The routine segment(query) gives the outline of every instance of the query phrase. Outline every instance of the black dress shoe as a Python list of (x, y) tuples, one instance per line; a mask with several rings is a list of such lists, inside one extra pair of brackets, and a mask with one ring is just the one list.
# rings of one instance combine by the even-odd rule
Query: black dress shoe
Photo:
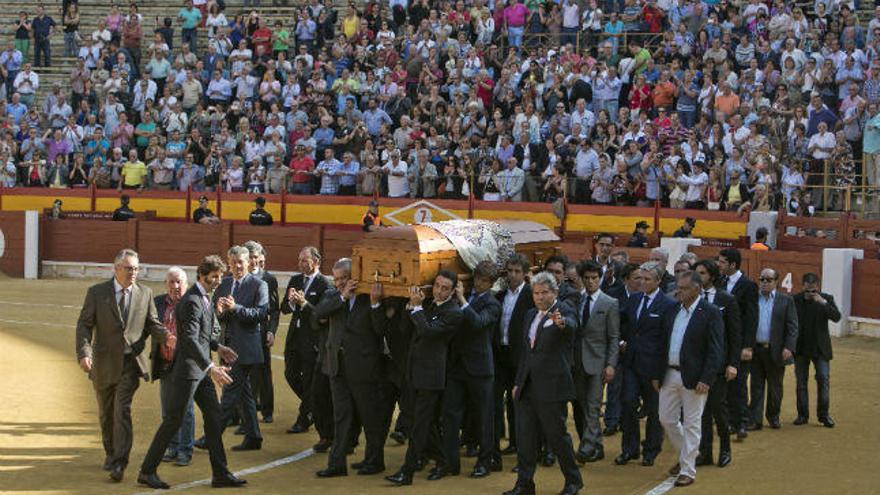
[(407, 436), (405, 433), (398, 431), (394, 431), (390, 433), (389, 437), (393, 440), (399, 445), (401, 445), (405, 444), (407, 440)]
[(119, 464), (115, 464), (110, 472), (110, 479), (115, 482), (121, 482), (124, 476), (124, 467)]
[(722, 468), (727, 466), (732, 462), (731, 451), (722, 450), (719, 454), (717, 466)]
[(231, 451), (244, 451), (261, 450), (262, 440), (251, 440), (245, 439), (241, 444), (231, 447)]
[(498, 458), (496, 459), (492, 459), (490, 462), (489, 468), (491, 472), (501, 472), (503, 469), (503, 464), (502, 459)]
[(179, 453), (174, 463), (177, 467), (185, 467), (190, 465), (192, 457), (191, 454)]
[(556, 461), (556, 455), (551, 452), (547, 452), (542, 456), (541, 463), (545, 467), (550, 467), (554, 465)]
[(207, 449), (207, 446), (205, 437), (204, 436), (199, 438), (194, 442), (193, 446), (196, 448), (203, 450)]
[(535, 495), (535, 486), (533, 482), (518, 482), (511, 490), (505, 492), (501, 495)]
[(291, 434), (296, 434), (303, 433), (308, 431), (309, 427), (308, 425), (305, 425), (298, 423), (293, 424), (290, 428), (286, 430), (286, 433)]
[(824, 426), (828, 428), (833, 428), (836, 424), (830, 416), (826, 416), (826, 417), (819, 418), (819, 422)]
[(596, 462), (605, 458), (604, 453), (604, 449), (600, 448), (598, 449), (594, 449), (585, 459), (585, 463), (591, 463)]
[(809, 421), (808, 417), (803, 416), (797, 416), (795, 420), (793, 421), (793, 425), (794, 425), (798, 426), (807, 424)]
[(455, 476), (460, 474), (460, 470), (448, 470), (445, 468), (434, 468), (431, 472), (427, 478), (430, 481), (436, 481), (448, 476)]
[(320, 439), (318, 443), (313, 446), (313, 450), (318, 453), (324, 453), (328, 451), (332, 446), (332, 441), (328, 439), (324, 438), (325, 439)]
[(617, 433), (620, 429), (618, 425), (613, 425), (611, 426), (606, 426), (602, 433), (603, 433), (603, 436), (611, 436)]
[(639, 453), (634, 454), (623, 452), (617, 456), (613, 462), (617, 465), (625, 465), (631, 460), (635, 460), (639, 458)]
[(736, 432), (736, 438), (741, 441), (747, 438), (748, 437), (748, 433), (745, 427), (740, 427)]
[(490, 469), (482, 465), (476, 465), (470, 475), (471, 478), (482, 478), (490, 475), (491, 473)]
[(768, 421), (769, 425), (770, 428), (775, 429), (779, 429), (781, 428), (781, 424), (779, 420), (780, 419), (772, 419)]
[(317, 472), (316, 475), (321, 478), (327, 478), (336, 477), (347, 476), (347, 470), (343, 467), (337, 467), (333, 468), (328, 468)]
[(385, 466), (379, 466), (365, 465), (357, 469), (357, 475), (373, 475), (378, 474), (385, 471)]
[(137, 478), (137, 483), (145, 485), (153, 489), (169, 489), (170, 485), (161, 480), (155, 473), (151, 474), (146, 474), (140, 473)]
[(104, 462), (102, 466), (102, 470), (110, 472), (113, 468), (113, 464), (112, 457), (110, 456), (106, 456)]
[(504, 455), (514, 455), (517, 453), (517, 449), (515, 444), (511, 444), (502, 450), (501, 449), (501, 454)]
[(403, 486), (412, 484), (412, 474), (400, 470), (396, 473), (392, 475), (385, 477), (386, 480), (397, 486)]
[(762, 430), (764, 424), (760, 423), (751, 423), (747, 425), (745, 429), (748, 431), (758, 431)]
[(231, 473), (227, 473), (219, 477), (212, 478), (211, 486), (215, 488), (234, 487), (239, 487), (244, 485), (248, 482), (246, 480), (237, 477)]
[(578, 485), (572, 484), (566, 484), (563, 489), (559, 493), (559, 495), (577, 495), (580, 490), (583, 487)]
[(693, 484), (695, 480), (691, 477), (686, 475), (680, 474), (674, 482), (674, 486), (679, 487), (684, 487), (689, 486)]
[(655, 457), (653, 456), (644, 456), (641, 463), (642, 466), (649, 467), (653, 466), (654, 464)]
[(704, 466), (714, 464), (711, 454), (707, 455), (702, 454), (698, 454), (695, 461), (695, 466)]
[(366, 466), (366, 465), (365, 461), (357, 461), (359, 462), (355, 462), (350, 465), (351, 469), (358, 470)]
[(263, 418), (263, 422), (267, 424), (269, 424), (273, 423), (274, 420), (272, 415), (265, 415)]

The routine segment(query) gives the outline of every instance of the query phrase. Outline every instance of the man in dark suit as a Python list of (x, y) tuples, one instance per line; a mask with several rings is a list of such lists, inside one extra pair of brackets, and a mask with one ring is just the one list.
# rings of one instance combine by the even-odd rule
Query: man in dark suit
[(675, 305), (674, 301), (664, 294), (659, 287), (666, 268), (658, 263), (648, 261), (641, 266), (643, 293), (630, 298), (623, 314), (621, 338), (623, 342), (619, 362), (620, 371), (624, 373), (621, 399), (623, 408), (621, 425), (622, 429), (622, 451), (615, 460), (615, 464), (622, 465), (640, 457), (640, 426), (637, 412), (640, 398), (646, 417), (645, 440), (643, 445), (642, 466), (652, 466), (662, 447), (663, 431), (659, 421), (657, 389), (652, 386), (651, 379), (665, 368), (663, 316)]
[[(153, 340), (150, 354), (151, 362), (151, 380), (160, 380), (160, 401), (162, 409), (162, 419), (166, 418), (174, 389), (171, 371), (177, 346), (177, 335), (175, 309), (187, 289), (188, 283), (186, 272), (178, 266), (170, 267), (165, 278), (166, 293), (155, 297), (154, 301), (158, 315), (168, 332), (168, 336), (164, 342)], [(195, 421), (193, 403), (191, 400), (187, 405), (181, 428), (173, 435), (162, 459), (166, 462), (173, 462), (178, 466), (186, 466), (190, 464), (193, 450)]]
[(709, 391), (716, 383), (716, 378), (724, 358), (723, 325), (721, 314), (718, 308), (700, 296), (702, 283), (699, 275), (691, 270), (677, 276), (677, 298), (680, 304), (675, 306), (663, 316), (665, 365), (652, 378), (653, 386), (659, 390), (659, 409), (660, 419), (669, 438), (678, 455), (678, 463), (670, 470), (670, 474), (676, 475), (675, 486), (689, 486), (695, 481), (696, 473), (695, 461), (699, 448), (701, 419)]
[(797, 406), (798, 416), (793, 424), (800, 425), (808, 423), (809, 413), (808, 383), (810, 362), (815, 369), (815, 377), (817, 384), (817, 414), (819, 422), (830, 429), (836, 424), (829, 414), (829, 388), (830, 370), (829, 363), (832, 358), (832, 349), (828, 326), (829, 321), (838, 322), (841, 318), (841, 314), (837, 307), (831, 294), (820, 292), (820, 279), (815, 273), (806, 273), (802, 280), (804, 290), (793, 297), (798, 315), (799, 328), (795, 354), (795, 372), (797, 383)]
[[(516, 453), (516, 433), (514, 404), (512, 393), (519, 361), (525, 349), (522, 338), (525, 314), (534, 304), (530, 286), (525, 279), (530, 270), (530, 262), (523, 254), (515, 254), (506, 262), (506, 289), (496, 295), (502, 307), (501, 317), (493, 341), (493, 347), (495, 362), (495, 433), (496, 455), (501, 454), (508, 455)], [(507, 418), (507, 433), (508, 445), (504, 450), (500, 450), (500, 440), (505, 434), (505, 414)]]
[[(606, 385), (605, 396), (606, 402), (603, 416), (604, 424), (603, 435), (608, 437), (620, 431), (621, 407), (621, 397), (623, 374), (618, 367), (611, 382)], [(618, 300), (618, 307), (621, 314), (621, 321), (627, 307), (627, 303), (630, 297), (642, 291), (641, 281), (642, 277), (639, 265), (635, 263), (626, 263), (620, 271), (621, 284), (610, 287), (606, 294)], [(618, 352), (618, 361), (620, 356)]]
[(563, 255), (553, 255), (548, 257), (544, 264), (543, 271), (551, 273), (556, 279), (559, 290), (558, 297), (560, 303), (567, 304), (572, 310), (576, 309), (580, 301), (581, 297), (580, 291), (576, 290), (573, 285), (567, 282), (565, 273), (566, 267), (569, 263), (568, 258)]
[(218, 286), (226, 268), (219, 256), (207, 256), (197, 268), (198, 281), (186, 293), (175, 309), (176, 327), (178, 331), (177, 347), (170, 373), (174, 384), (167, 415), (162, 421), (145, 456), (137, 481), (154, 489), (168, 489), (169, 485), (158, 477), (157, 472), (162, 456), (171, 438), (180, 427), (188, 403), (193, 399), (201, 411), (204, 421), (205, 436), (212, 470), (212, 487), (232, 487), (244, 485), (246, 481), (236, 477), (228, 470), (222, 440), (222, 427), (220, 407), (214, 385), (225, 386), (232, 382), (227, 367), (213, 364), (210, 351), (216, 350), (225, 363), (234, 363), (238, 357), (232, 349), (218, 344), (214, 337), (214, 328), (217, 323), (210, 297), (211, 293)]
[[(463, 317), (461, 309), (453, 297), (454, 289), (458, 281), (456, 273), (442, 269), (434, 280), (431, 299), (426, 301), (422, 288), (411, 287), (409, 293), (408, 318), (402, 320), (402, 331), (409, 334), (411, 339), (407, 371), (408, 382), (414, 391), (414, 420), (404, 463), (398, 472), (385, 479), (398, 486), (412, 484), (412, 477), (430, 441), (435, 446), (439, 445), (436, 429), (436, 415), (446, 384), (446, 368), (449, 341), (460, 327)], [(381, 307), (373, 310), (381, 311)]]
[(278, 281), (276, 277), (265, 269), (266, 259), (266, 250), (261, 244), (255, 241), (248, 241), (243, 245), (249, 249), (252, 274), (265, 282), (268, 288), (269, 302), (267, 318), (261, 325), (261, 335), (264, 359), (263, 364), (258, 373), (253, 374), (251, 382), (258, 408), (265, 423), (272, 423), (274, 410), (274, 392), (271, 369), (272, 356), (271, 349), (274, 344), (280, 317), (280, 311), (278, 295)]
[(746, 277), (741, 270), (741, 254), (736, 248), (727, 248), (721, 250), (718, 257), (718, 266), (723, 276), (720, 287), (735, 296), (741, 315), (742, 338), (739, 367), (735, 380), (728, 382), (727, 400), (730, 426), (731, 431), (736, 431), (737, 439), (742, 440), (747, 437), (746, 425), (752, 422), (748, 405), (748, 378), (750, 373), (758, 319), (758, 289), (757, 284)]
[(268, 314), (268, 291), (266, 283), (250, 273), (250, 255), (248, 249), (242, 246), (233, 246), (228, 251), (227, 255), (231, 276), (224, 278), (212, 297), (224, 337), (225, 343), (237, 353), (238, 358), (231, 368), (232, 383), (224, 387), (221, 400), (222, 419), (224, 426), (237, 411), (240, 403), (242, 410), (242, 425), (244, 432), (244, 438), (241, 444), (233, 447), (232, 450), (259, 450), (263, 441), (257, 418), (254, 396), (251, 386), (251, 376), (258, 373), (264, 359), (260, 325), (265, 322)]
[(316, 247), (307, 246), (300, 251), (298, 262), (301, 273), (291, 277), (281, 304), (281, 313), (291, 314), (291, 320), (285, 343), (284, 355), (285, 359), (285, 379), (301, 401), (298, 416), (288, 433), (305, 433), (314, 421), (322, 440), (329, 440), (332, 434), (332, 420), (327, 427), (328, 418), (315, 417), (317, 412), (313, 409), (311, 387), (317, 364), (319, 339), (317, 333), (313, 328), (311, 314), (323, 294), (333, 284), (319, 272), (321, 257)]
[(411, 339), (401, 331), (401, 320), (409, 317), (405, 309), (406, 299), (399, 297), (381, 298), (380, 307), (373, 312), (374, 323), (383, 333), (387, 348), (384, 354), (383, 393), (383, 413), (388, 430), (392, 429), (391, 424), (396, 406), (398, 412), (394, 425), (389, 437), (399, 445), (406, 443), (413, 422), (412, 413), (412, 388), (408, 385), (406, 372)]
[(674, 291), (676, 286), (674, 276), (670, 274), (667, 270), (669, 259), (669, 252), (667, 248), (663, 247), (655, 247), (650, 252), (649, 257), (649, 261), (659, 263), (663, 269), (663, 274), (660, 283), (660, 290), (670, 296)]
[(365, 459), (356, 465), (358, 474), (364, 475), (375, 474), (384, 470), (384, 446), (386, 431), (385, 420), (382, 410), (381, 384), (383, 369), (383, 328), (375, 323), (372, 317), (372, 298), (378, 304), (378, 293), (373, 296), (356, 295), (357, 281), (351, 279), (351, 259), (343, 258), (336, 262), (333, 268), (333, 288), (326, 290), (314, 311), (314, 319), (328, 319), (329, 334), (321, 357), (322, 372), (330, 378), (334, 417), (334, 438), (340, 440), (334, 442), (328, 457), (328, 467), (316, 473), (320, 477), (333, 477), (347, 475), (346, 457), (349, 444), (346, 440), (351, 438), (358, 419), (363, 425), (366, 437)]
[(138, 254), (129, 248), (118, 253), (114, 261), (114, 275), (111, 280), (89, 287), (76, 327), (76, 353), (80, 368), (88, 374), (96, 393), (105, 459), (103, 469), (110, 472), (111, 480), (121, 482), (129, 460), (133, 434), (131, 416), (131, 404), (141, 378), (148, 375), (149, 367), (148, 357), (142, 354), (147, 336), (151, 336), (155, 341), (164, 342), (167, 333), (158, 317), (151, 290), (138, 284), (139, 260)]
[(543, 272), (532, 277), (532, 291), (535, 307), (529, 310), (525, 316), (523, 343), (525, 349), (519, 364), (513, 395), (516, 401), (518, 438), (517, 452), (518, 468), (516, 485), (504, 495), (533, 495), (535, 491), (534, 477), (542, 432), (545, 437), (548, 447), (556, 456), (565, 479), (562, 495), (576, 495), (584, 485), (575, 460), (572, 440), (566, 429), (567, 403), (575, 399), (574, 383), (571, 373), (571, 359), (577, 320), (572, 310), (557, 300), (558, 289), (555, 277), (551, 273)]
[(601, 278), (601, 266), (593, 261), (583, 261), (578, 266), (578, 272), (584, 286), (577, 313), (579, 317), (574, 350), (575, 372), (574, 377), (580, 409), (583, 413), (584, 431), (581, 435), (577, 458), (580, 462), (595, 462), (605, 458), (599, 416), (604, 385), (613, 381), (618, 359), (619, 347), (619, 322), (620, 316), (617, 300), (605, 294), (600, 290)]
[(601, 233), (596, 236), (595, 240), (596, 256), (592, 259), (602, 267), (602, 278), (605, 283), (606, 277), (610, 277), (614, 275), (607, 272), (611, 267), (611, 254), (614, 248), (615, 237), (609, 233)]
[(466, 408), (474, 414), (479, 444), (478, 459), (471, 476), (476, 478), (488, 476), (491, 470), (501, 471), (501, 458), (493, 459), (495, 442), (493, 408), (493, 390), (494, 362), (492, 350), (492, 337), (501, 315), (501, 305), (490, 290), (497, 279), (497, 269), (492, 261), (483, 261), (476, 266), (473, 273), (473, 288), (469, 297), (465, 296), (463, 284), (459, 282), (456, 287), (455, 297), (462, 309), (463, 315), (462, 325), (450, 342), (446, 389), (444, 393), (441, 414), (443, 463), (428, 479), (439, 479), (444, 476), (458, 474), (460, 470), (460, 443), (459, 432), (462, 426)]
[[(776, 429), (782, 427), (779, 418), (783, 393), (783, 382), (786, 365), (792, 361), (798, 337), (798, 317), (796, 308), (791, 296), (777, 292), (778, 274), (773, 268), (766, 268), (761, 271), (759, 282), (758, 310), (759, 314), (755, 342), (755, 348), (750, 385), (750, 409), (752, 422), (747, 429), (760, 430), (763, 426), (763, 417), (765, 414), (770, 427)], [(766, 387), (766, 415), (765, 413), (765, 385)]]
[(734, 296), (725, 290), (716, 287), (720, 277), (718, 266), (713, 260), (700, 260), (695, 265), (695, 271), (700, 277), (703, 298), (717, 307), (722, 314), (723, 328), (723, 356), (722, 365), (715, 380), (716, 384), (710, 389), (702, 418), (699, 454), (696, 460), (696, 466), (709, 465), (713, 464), (713, 419), (718, 432), (720, 447), (718, 461), (718, 467), (724, 467), (731, 463), (730, 432), (726, 397), (728, 388), (727, 384), (736, 378), (741, 351), (741, 314)]

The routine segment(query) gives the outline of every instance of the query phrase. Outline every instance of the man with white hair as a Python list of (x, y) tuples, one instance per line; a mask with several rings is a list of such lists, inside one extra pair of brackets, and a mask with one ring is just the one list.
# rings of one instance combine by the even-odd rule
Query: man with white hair
[[(188, 277), (185, 271), (178, 266), (173, 266), (166, 272), (165, 281), (166, 293), (153, 298), (158, 315), (168, 332), (165, 342), (160, 343), (156, 341), (152, 342), (151, 359), (151, 377), (153, 381), (160, 379), (160, 400), (163, 421), (168, 414), (168, 407), (170, 403), (173, 384), (170, 371), (173, 365), (177, 349), (177, 332), (175, 314), (175, 309), (188, 287)], [(194, 440), (194, 406), (191, 398), (185, 410), (182, 426), (171, 438), (162, 460), (166, 462), (173, 462), (178, 466), (187, 466), (191, 462)]]
[(668, 271), (669, 252), (667, 248), (663, 247), (657, 247), (652, 249), (649, 255), (649, 261), (658, 262), (663, 269), (663, 274), (660, 283), (660, 289), (665, 293), (670, 294), (674, 292), (675, 280), (673, 276)]

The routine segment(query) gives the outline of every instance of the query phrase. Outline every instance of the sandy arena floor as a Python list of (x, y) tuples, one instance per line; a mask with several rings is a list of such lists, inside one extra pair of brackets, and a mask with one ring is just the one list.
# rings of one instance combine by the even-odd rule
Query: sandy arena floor
[[(103, 459), (93, 388), (76, 364), (73, 344), (75, 323), (87, 287), (96, 281), (51, 280), (34, 282), (0, 277), (0, 377), (0, 493), (27, 493), (134, 494), (146, 491), (135, 483), (138, 466), (160, 419), (158, 385), (142, 383), (134, 401), (135, 440), (130, 467), (122, 484), (113, 484), (99, 467)], [(880, 341), (860, 338), (835, 339), (835, 359), (832, 363), (832, 414), (839, 425), (831, 431), (815, 424), (794, 428), (794, 377), (791, 368), (786, 378), (782, 430), (755, 432), (743, 443), (734, 443), (733, 464), (727, 468), (700, 468), (696, 484), (681, 491), (690, 494), (880, 494), (880, 472), (875, 454), (880, 441)], [(275, 423), (261, 426), (265, 439), (262, 451), (228, 454), (231, 470), (246, 472), (249, 493), (348, 494), (498, 494), (514, 485), (514, 457), (505, 457), (505, 471), (477, 481), (464, 475), (428, 483), (425, 472), (418, 473), (413, 486), (393, 489), (379, 475), (318, 480), (313, 473), (326, 465), (325, 455), (311, 453), (310, 446), (317, 440), (314, 430), (302, 435), (288, 435), (283, 432), (293, 421), (298, 401), (283, 379), (283, 361), (275, 360), (273, 368), (276, 390)], [(605, 439), (606, 460), (582, 468), (586, 494), (663, 494), (666, 469), (675, 462), (667, 440), (654, 468), (637, 465), (615, 466), (612, 459), (620, 452), (620, 435)], [(197, 451), (192, 465), (183, 469), (163, 463), (159, 474), (177, 490), (194, 493), (210, 491), (204, 484), (210, 473), (206, 452)], [(540, 494), (557, 493), (563, 482), (557, 467), (540, 469), (536, 480)], [(385, 452), (389, 475), (402, 463), (405, 448), (389, 441)], [(225, 440), (227, 449), (241, 440), (228, 431)], [(462, 472), (470, 472), (474, 459), (463, 459)], [(359, 448), (349, 462), (358, 460), (363, 451)], [(197, 435), (201, 430), (201, 419), (197, 418)]]

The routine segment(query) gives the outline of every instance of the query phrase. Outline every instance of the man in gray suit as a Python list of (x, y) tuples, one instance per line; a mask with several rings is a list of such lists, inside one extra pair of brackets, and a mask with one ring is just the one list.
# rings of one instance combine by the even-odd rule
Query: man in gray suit
[(219, 287), (214, 293), (213, 300), (222, 330), (224, 343), (238, 354), (238, 358), (231, 368), (232, 383), (224, 387), (221, 402), (222, 424), (226, 425), (228, 421), (235, 413), (240, 403), (242, 407), (242, 424), (245, 434), (243, 442), (239, 445), (233, 446), (232, 450), (257, 450), (261, 448), (262, 438), (257, 418), (255, 401), (251, 384), (251, 375), (258, 373), (263, 363), (263, 346), (261, 334), (261, 325), (265, 323), (268, 314), (269, 300), (267, 283), (250, 272), (250, 258), (248, 249), (242, 246), (232, 246), (227, 254), (231, 276), (224, 278)]
[(765, 399), (765, 384), (766, 386), (766, 417), (771, 428), (776, 429), (782, 427), (779, 418), (783, 393), (783, 381), (786, 365), (792, 363), (798, 336), (798, 321), (796, 307), (792, 298), (777, 291), (778, 275), (773, 268), (765, 268), (760, 272), (758, 305), (759, 314), (752, 365), (750, 387), (750, 410), (752, 423), (746, 428), (753, 431), (762, 429)]
[(599, 422), (599, 413), (604, 385), (613, 381), (619, 353), (619, 310), (618, 301), (600, 290), (602, 279), (602, 266), (591, 259), (578, 264), (578, 274), (583, 283), (584, 289), (581, 294), (578, 310), (579, 323), (575, 344), (575, 383), (578, 399), (585, 416), (584, 420), (585, 428), (576, 457), (579, 462), (595, 462), (604, 458), (603, 437)]
[(131, 402), (142, 377), (147, 377), (150, 367), (148, 358), (143, 353), (146, 337), (150, 335), (159, 342), (164, 342), (167, 332), (158, 317), (151, 289), (138, 285), (139, 259), (137, 252), (125, 248), (114, 258), (114, 278), (89, 288), (77, 323), (76, 334), (76, 352), (80, 367), (91, 379), (96, 393), (105, 458), (103, 469), (109, 471), (112, 480), (118, 482), (122, 480), (132, 445)]

